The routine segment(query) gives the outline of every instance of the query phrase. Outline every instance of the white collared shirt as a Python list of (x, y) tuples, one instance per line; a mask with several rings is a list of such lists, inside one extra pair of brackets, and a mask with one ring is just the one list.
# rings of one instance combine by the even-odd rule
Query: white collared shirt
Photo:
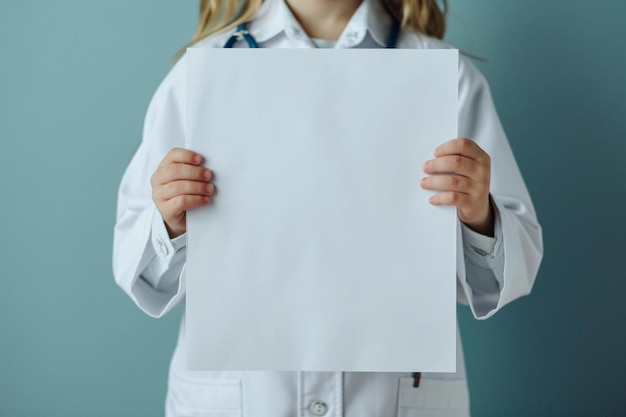
[[(314, 48), (313, 43), (284, 1), (271, 0), (263, 3), (249, 29), (261, 47), (270, 48), (280, 47), (295, 48)], [(385, 45), (391, 23), (391, 19), (378, 3), (368, 1), (363, 2), (355, 12), (336, 44), (335, 48), (375, 48)], [(207, 45), (213, 47), (221, 46), (220, 42), (226, 40), (230, 34), (223, 35), (212, 38)], [(239, 46), (247, 47), (243, 41)]]
[[(190, 372), (186, 370), (185, 320), (183, 316), (178, 342), (171, 364), (166, 408), (168, 416), (259, 417), (298, 417), (323, 415), (328, 417), (469, 416), (469, 403), (460, 338), (457, 337), (457, 372), (452, 374), (423, 374), (419, 388), (413, 388), (412, 369), (404, 373), (278, 372)], [(459, 224), (459, 237), (457, 266), (459, 302), (468, 303), (476, 319), (488, 318), (506, 304), (530, 291), (542, 256), (541, 230), (531, 201), (498, 118), (485, 80), (468, 59), (461, 55), (459, 67), (459, 136), (473, 138), (492, 158), (491, 194), (497, 213), (496, 238), (484, 237)], [(114, 273), (116, 281), (141, 309), (153, 317), (160, 317), (177, 305), (184, 305), (185, 235), (171, 241), (151, 198), (150, 177), (171, 147), (184, 147), (185, 57), (183, 57), (165, 78), (152, 99), (146, 117), (142, 143), (129, 165), (120, 185), (114, 243)], [(315, 47), (283, 0), (266, 0), (248, 29), (262, 48), (311, 48)], [(335, 48), (379, 48), (384, 46), (392, 21), (376, 0), (364, 0), (337, 41)], [(451, 48), (445, 42), (417, 34), (403, 32), (398, 39), (398, 48)], [(231, 34), (224, 33), (197, 43), (203, 47), (222, 47)], [(412, 332), (408, 316), (405, 329)], [(248, 47), (243, 40), (235, 47)]]

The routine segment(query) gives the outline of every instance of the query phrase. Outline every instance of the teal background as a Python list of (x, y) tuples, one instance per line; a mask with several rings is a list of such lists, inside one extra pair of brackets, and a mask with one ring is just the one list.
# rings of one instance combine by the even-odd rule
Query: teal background
[[(191, 37), (196, 20), (196, 1), (148, 0), (89, 2), (74, 0), (4, 0), (0, 1), (0, 181), (2, 237), (0, 247), (0, 416), (162, 416), (168, 361), (174, 345), (180, 311), (175, 311), (159, 321), (146, 317), (114, 283), (111, 271), (111, 247), (117, 186), (126, 165), (139, 142), (145, 110), (152, 93), (169, 68), (171, 55)], [(626, 67), (624, 16), (626, 4), (617, 0), (596, 2), (573, 0), (506, 2), (495, 0), (451, 1), (449, 40), (468, 52), (487, 58), (488, 62), (478, 64), (491, 84), (493, 95), (544, 227), (546, 255), (532, 295), (510, 305), (487, 322), (474, 321), (465, 307), (458, 310), (464, 339), (474, 416), (626, 416), (626, 275), (623, 268), (626, 198), (626, 84), (622, 78)]]

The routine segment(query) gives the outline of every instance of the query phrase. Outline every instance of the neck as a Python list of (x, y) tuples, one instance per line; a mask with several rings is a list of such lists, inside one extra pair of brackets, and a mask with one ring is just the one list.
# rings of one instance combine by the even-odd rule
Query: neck
[(286, 0), (287, 4), (298, 21), (310, 37), (315, 38), (333, 40), (338, 39), (361, 2), (361, 0)]

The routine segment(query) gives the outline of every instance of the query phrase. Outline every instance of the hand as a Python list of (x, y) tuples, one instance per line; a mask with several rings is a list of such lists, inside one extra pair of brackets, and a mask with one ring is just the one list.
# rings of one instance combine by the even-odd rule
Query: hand
[(152, 196), (153, 200), (163, 219), (171, 239), (186, 232), (186, 211), (193, 208), (208, 204), (215, 190), (214, 185), (210, 182), (213, 176), (210, 170), (201, 166), (202, 158), (199, 154), (182, 148), (173, 148), (168, 152), (155, 173), (151, 176)]
[(494, 236), (494, 215), (489, 196), (490, 178), (490, 157), (473, 140), (462, 138), (457, 138), (444, 143), (436, 148), (434, 152), (435, 158), (424, 162), (423, 171), (430, 176), (422, 178), (420, 186), (424, 189), (441, 191), (430, 198), (430, 204), (439, 205), (455, 206), (460, 220), (473, 230), (484, 235)]

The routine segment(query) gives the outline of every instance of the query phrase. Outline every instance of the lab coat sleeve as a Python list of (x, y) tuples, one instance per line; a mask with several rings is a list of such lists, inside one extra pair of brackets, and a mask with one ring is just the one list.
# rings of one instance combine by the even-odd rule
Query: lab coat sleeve
[[(497, 208), (495, 214), (495, 230), (494, 237), (483, 236), (461, 223), (462, 247), (458, 250), (462, 252), (464, 257), (465, 277), (467, 285), (471, 290), (472, 296), (472, 309), (477, 316), (481, 316), (492, 310), (497, 304), (503, 283), (504, 267), (504, 255), (502, 247), (502, 231), (500, 218)], [(459, 294), (462, 302), (468, 303), (463, 287), (459, 281)]]
[(171, 148), (184, 146), (185, 136), (183, 119), (184, 111), (184, 56), (170, 72), (157, 90), (149, 105), (144, 124), (142, 141), (125, 172), (119, 187), (116, 222), (114, 230), (113, 269), (116, 282), (142, 310), (152, 317), (161, 317), (184, 299), (185, 291), (184, 278), (184, 263), (185, 247), (183, 239), (170, 241), (159, 213), (152, 201), (150, 179), (164, 157)]
[(186, 234), (181, 235), (173, 239), (170, 238), (160, 213), (156, 210), (154, 210), (151, 229), (151, 238), (146, 247), (144, 254), (147, 260), (145, 263), (147, 266), (140, 274), (140, 278), (144, 280), (154, 288), (161, 291), (171, 291), (173, 285), (178, 285), (178, 281), (185, 263), (186, 257)]
[(459, 301), (468, 303), (475, 317), (479, 319), (489, 318), (505, 305), (531, 291), (543, 254), (542, 231), (526, 186), (496, 112), (488, 86), (484, 78), (468, 58), (461, 56), (459, 66), (459, 136), (473, 139), (491, 158), (491, 182), (490, 191), (493, 205), (497, 213), (496, 240), (493, 253), (483, 253), (467, 243), (466, 230), (459, 224), (458, 231), (459, 237), (457, 265)]

